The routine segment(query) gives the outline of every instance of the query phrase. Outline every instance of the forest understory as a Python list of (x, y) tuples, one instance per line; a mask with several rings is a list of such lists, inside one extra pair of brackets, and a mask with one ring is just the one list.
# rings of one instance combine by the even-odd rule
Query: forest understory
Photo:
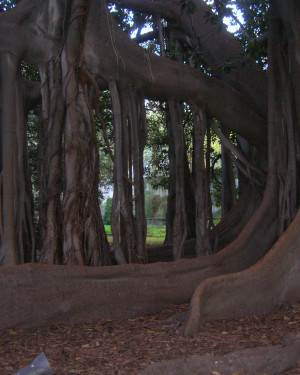
[[(136, 375), (152, 363), (166, 360), (210, 353), (216, 355), (221, 355), (242, 349), (260, 346), (280, 345), (283, 337), (287, 332), (300, 332), (300, 302), (291, 306), (285, 305), (264, 316), (254, 316), (247, 318), (228, 320), (219, 320), (205, 324), (204, 329), (193, 337), (185, 337), (174, 321), (167, 319), (185, 310), (188, 305), (183, 305), (167, 310), (155, 315), (117, 321), (105, 320), (91, 323), (75, 324), (69, 324), (33, 329), (0, 330), (0, 374), (5, 375), (10, 375), (17, 370), (26, 366), (42, 351), (46, 354), (54, 375), (100, 375)], [(300, 361), (297, 366), (283, 374), (285, 375), (300, 375)]]

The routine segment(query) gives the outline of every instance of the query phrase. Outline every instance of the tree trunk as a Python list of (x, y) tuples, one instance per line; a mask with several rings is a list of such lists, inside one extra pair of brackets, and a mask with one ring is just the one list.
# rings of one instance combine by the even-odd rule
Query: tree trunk
[(62, 97), (61, 78), (62, 73), (60, 63), (51, 62), (40, 67), (42, 102), (42, 116), (43, 120), (40, 139), (40, 156), (41, 160), (40, 169), (40, 206), (39, 217), (40, 237), (41, 251), (40, 262), (44, 263), (55, 264), (62, 262), (62, 236), (61, 228), (62, 224), (61, 219), (62, 216), (61, 205), (62, 166), (62, 132), (64, 117), (64, 109)]
[[(275, 221), (277, 233), (281, 235), (279, 239), (263, 260), (244, 272), (216, 278), (212, 278), (199, 285), (193, 297), (185, 331), (188, 335), (198, 331), (200, 325), (208, 319), (225, 318), (264, 313), (285, 302), (293, 302), (299, 298), (299, 277), (300, 273), (299, 244), (299, 236), (300, 212), (282, 236), (281, 234), (292, 219), (297, 208), (296, 203), (297, 176), (296, 171), (296, 155), (295, 151), (298, 131), (299, 115), (295, 109), (299, 104), (299, 74), (300, 65), (298, 55), (300, 36), (300, 30), (299, 26), (300, 12), (299, 4), (294, 0), (284, 2), (273, 0), (270, 4), (270, 35), (268, 45), (269, 81), (269, 175), (268, 184), (261, 207), (271, 197), (270, 192), (274, 184), (278, 185), (276, 193), (273, 197), (273, 206), (278, 206), (278, 220)], [(269, 235), (265, 232), (265, 239)]]
[(205, 177), (206, 177), (204, 159), (204, 142), (207, 125), (207, 120), (205, 111), (199, 109), (194, 104), (193, 108), (194, 126), (194, 156), (195, 178), (195, 199), (196, 203), (195, 207), (196, 213), (196, 252), (197, 256), (206, 255), (211, 253), (211, 248), (208, 235), (208, 216), (207, 195)]
[(173, 252), (174, 260), (177, 260), (181, 258), (183, 249), (183, 244), (186, 238), (187, 232), (187, 223), (185, 203), (185, 191), (184, 168), (184, 136), (182, 119), (180, 111), (181, 111), (180, 104), (172, 100), (169, 100), (170, 120), (170, 124), (172, 128), (172, 133), (174, 137), (176, 168), (176, 189), (175, 212), (173, 224)]
[(65, 145), (65, 179), (63, 209), (63, 260), (64, 264), (98, 265), (102, 264), (103, 260), (108, 258), (108, 244), (104, 230), (99, 206), (98, 193), (98, 176), (99, 158), (96, 140), (95, 126), (87, 94), (87, 87), (79, 68), (82, 63), (82, 48), (87, 12), (87, 3), (83, 0), (72, 1), (71, 20), (65, 45), (62, 54), (62, 73), (64, 86), (63, 90), (66, 112), (64, 137)]
[(188, 240), (196, 237), (196, 225), (195, 204), (195, 189), (192, 174), (189, 166), (187, 156), (186, 143), (184, 139), (184, 161), (185, 195), (185, 203), (187, 222), (187, 238)]
[(134, 201), (135, 205), (135, 213), (134, 217), (135, 223), (135, 230), (136, 246), (135, 250), (139, 261), (144, 262), (146, 261), (146, 224), (145, 209), (144, 188), (143, 165), (143, 154), (146, 141), (145, 130), (146, 123), (144, 117), (145, 114), (142, 107), (144, 104), (135, 97), (134, 91), (129, 89), (129, 101), (131, 124), (132, 150), (132, 161), (134, 176), (134, 185), (135, 197)]
[(25, 114), (23, 94), (23, 88), (21, 84), (21, 78), (18, 69), (19, 61), (18, 57), (8, 52), (2, 52), (0, 57), (1, 59), (1, 105), (0, 103), (2, 117), (1, 121), (2, 129), (1, 144), (2, 154), (2, 183), (1, 190), (2, 194), (1, 211), (1, 239), (0, 262), (5, 265), (11, 265), (20, 264), (31, 260), (35, 244), (34, 240), (32, 200), (29, 182), (29, 175), (28, 160), (26, 156), (26, 143)]
[(3, 204), (2, 202), (3, 211), (2, 215), (3, 219), (3, 242), (1, 248), (2, 257), (1, 262), (5, 265), (14, 265), (20, 263), (16, 240), (15, 215), (15, 146), (16, 128), (15, 130), (16, 118), (15, 107), (16, 99), (17, 71), (18, 59), (9, 53), (2, 53), (0, 56), (1, 60), (2, 104), (1, 102), (2, 116), (2, 143), (3, 179)]

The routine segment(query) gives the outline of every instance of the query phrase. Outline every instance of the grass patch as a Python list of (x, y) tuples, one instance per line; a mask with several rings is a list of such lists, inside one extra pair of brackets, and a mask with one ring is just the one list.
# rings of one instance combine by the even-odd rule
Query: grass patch
[[(148, 227), (147, 229), (147, 233), (146, 244), (149, 245), (158, 245), (162, 244), (165, 238), (166, 231), (165, 227)], [(109, 225), (104, 225), (108, 240), (111, 244), (113, 239), (112, 240), (111, 226)]]

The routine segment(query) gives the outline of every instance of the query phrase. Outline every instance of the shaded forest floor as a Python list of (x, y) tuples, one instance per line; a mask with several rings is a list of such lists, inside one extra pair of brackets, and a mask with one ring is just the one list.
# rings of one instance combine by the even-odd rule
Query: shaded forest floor
[[(154, 362), (197, 354), (212, 353), (220, 355), (237, 350), (256, 346), (279, 345), (283, 336), (289, 332), (300, 331), (300, 302), (292, 306), (282, 306), (266, 316), (253, 316), (249, 318), (217, 321), (206, 324), (203, 331), (191, 338), (184, 337), (175, 325), (166, 320), (176, 313), (183, 311), (187, 305), (163, 311), (157, 315), (119, 321), (104, 320), (92, 323), (63, 325), (33, 329), (0, 330), (0, 374), (5, 375), (10, 375), (15, 371), (28, 365), (40, 352), (44, 351), (50, 363), (54, 375), (97, 375), (136, 375), (148, 365)], [(300, 361), (298, 367), (286, 372), (285, 375), (300, 374)]]

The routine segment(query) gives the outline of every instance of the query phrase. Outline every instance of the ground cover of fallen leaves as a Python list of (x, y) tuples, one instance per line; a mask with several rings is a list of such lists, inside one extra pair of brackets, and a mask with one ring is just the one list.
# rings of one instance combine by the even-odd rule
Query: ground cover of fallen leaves
[[(208, 323), (204, 326), (202, 331), (193, 337), (185, 337), (176, 323), (168, 318), (186, 309), (188, 305), (183, 305), (167, 310), (155, 315), (119, 321), (103, 320), (91, 323), (69, 324), (33, 329), (22, 329), (0, 330), (0, 375), (10, 375), (19, 369), (29, 365), (36, 356), (43, 351), (49, 360), (54, 375), (116, 375), (136, 375), (151, 363), (164, 360), (208, 353), (222, 355), (236, 350), (258, 346), (279, 345), (283, 336), (289, 332), (300, 331), (300, 302), (291, 306), (283, 306), (264, 316), (253, 316), (248, 318), (228, 320), (220, 320)], [(287, 371), (284, 375), (300, 375), (300, 361), (297, 368)]]

